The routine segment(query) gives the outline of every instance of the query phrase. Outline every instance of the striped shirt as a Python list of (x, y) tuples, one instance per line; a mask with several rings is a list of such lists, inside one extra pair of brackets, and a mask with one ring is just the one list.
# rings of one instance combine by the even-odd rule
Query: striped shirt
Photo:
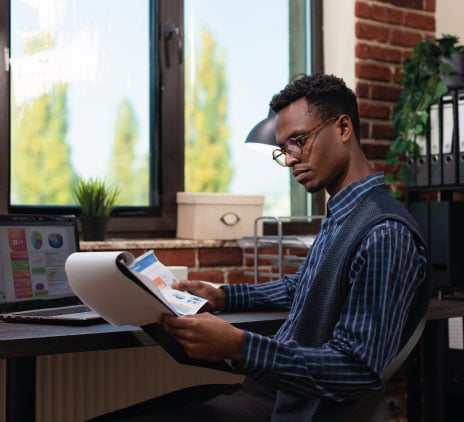
[(224, 286), (226, 294), (226, 311), (240, 311), (254, 309), (278, 309), (289, 310), (289, 317), (272, 339), (246, 331), (241, 359), (235, 363), (237, 371), (259, 379), (264, 378), (285, 393), (300, 396), (318, 396), (338, 401), (359, 395), (366, 391), (381, 388), (381, 373), (398, 351), (402, 332), (416, 286), (423, 278), (427, 263), (425, 250), (418, 250), (411, 233), (403, 224), (393, 220), (387, 220), (373, 227), (362, 241), (355, 255), (348, 274), (350, 290), (331, 339), (320, 347), (302, 347), (293, 338), (296, 322), (300, 315), (304, 301), (323, 257), (347, 216), (373, 187), (384, 184), (383, 173), (376, 173), (352, 183), (329, 199), (327, 206), (327, 215), (322, 224), (320, 232), (306, 258), (309, 264), (303, 274), (304, 265), (293, 275), (284, 276), (281, 280), (255, 285), (244, 284)]

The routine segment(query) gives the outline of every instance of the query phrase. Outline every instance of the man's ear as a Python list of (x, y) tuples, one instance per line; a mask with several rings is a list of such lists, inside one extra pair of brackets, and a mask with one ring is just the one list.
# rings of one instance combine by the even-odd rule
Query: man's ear
[(349, 116), (347, 115), (341, 115), (339, 118), (339, 122), (340, 132), (342, 139), (345, 142), (349, 140), (353, 132), (353, 128), (351, 120)]

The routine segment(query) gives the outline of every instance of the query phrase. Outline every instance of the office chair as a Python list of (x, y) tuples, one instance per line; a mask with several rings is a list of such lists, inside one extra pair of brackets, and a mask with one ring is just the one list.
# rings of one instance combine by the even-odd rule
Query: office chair
[[(385, 369), (382, 376), (382, 383), (385, 384), (396, 372), (406, 360), (420, 339), (426, 324), (427, 317), (426, 314), (432, 293), (432, 283), (428, 274), (423, 282), (417, 287), (414, 296), (409, 312), (408, 317), (404, 331), (402, 345), (396, 356)], [(366, 395), (356, 400), (351, 405), (341, 404), (335, 404), (329, 412), (324, 412), (323, 422), (388, 422), (390, 416), (390, 410), (385, 400), (383, 388), (380, 390)]]

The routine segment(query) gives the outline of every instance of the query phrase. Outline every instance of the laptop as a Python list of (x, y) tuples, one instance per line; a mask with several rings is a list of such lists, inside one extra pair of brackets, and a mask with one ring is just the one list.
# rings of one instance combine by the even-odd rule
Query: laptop
[(68, 256), (79, 249), (76, 216), (32, 215), (0, 215), (0, 319), (10, 322), (30, 322), (72, 324), (89, 324), (103, 321), (101, 317), (82, 303), (70, 288), (65, 272), (65, 262)]

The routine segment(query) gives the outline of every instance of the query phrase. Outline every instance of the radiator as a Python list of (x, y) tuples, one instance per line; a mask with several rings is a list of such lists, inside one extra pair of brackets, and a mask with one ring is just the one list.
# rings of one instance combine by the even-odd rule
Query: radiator
[[(81, 422), (88, 418), (142, 401), (157, 395), (195, 384), (230, 382), (240, 382), (243, 378), (239, 376), (211, 370), (178, 364), (158, 346), (151, 347), (123, 349), (104, 351), (43, 356), (37, 357), (36, 404), (36, 422)], [(0, 367), (0, 397), (1, 421), (5, 421), (5, 361), (2, 359)]]

